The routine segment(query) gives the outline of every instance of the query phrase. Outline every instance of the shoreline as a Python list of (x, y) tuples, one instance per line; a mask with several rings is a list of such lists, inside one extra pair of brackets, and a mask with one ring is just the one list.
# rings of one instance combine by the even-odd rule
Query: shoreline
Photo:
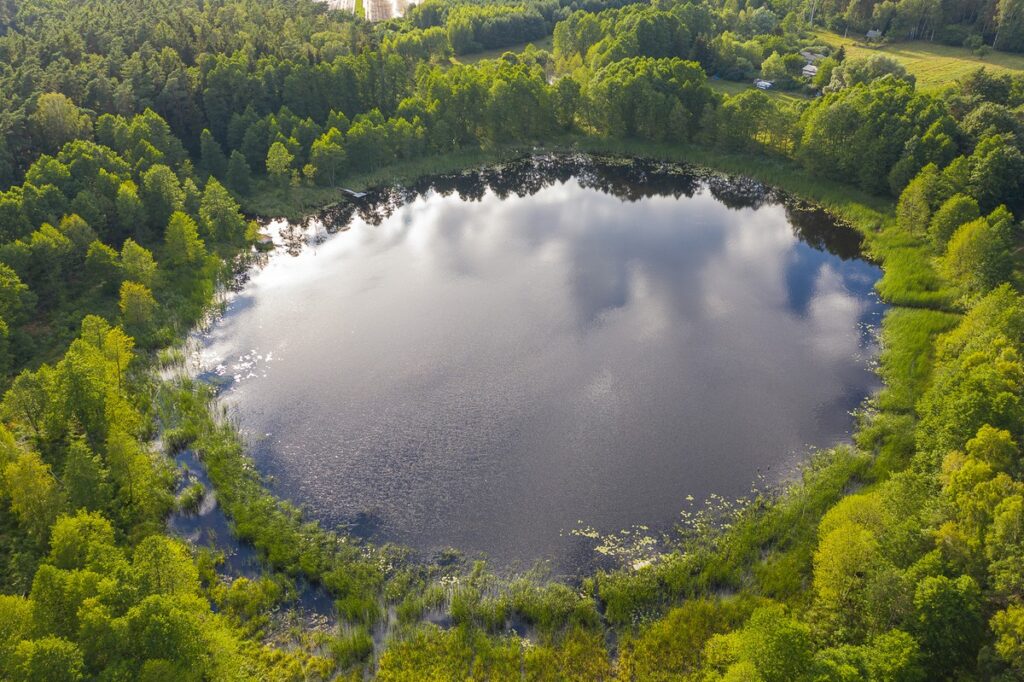
[[(613, 157), (624, 161), (639, 159), (682, 164), (700, 174), (733, 175), (731, 169), (725, 170), (709, 166), (699, 166), (689, 159), (665, 158), (665, 155), (646, 155), (628, 156), (619, 149), (609, 151), (608, 147), (619, 147), (623, 145), (602, 145), (603, 149), (595, 151), (576, 148), (566, 148), (537, 150), (525, 155), (518, 152), (514, 155), (503, 156), (502, 160), (476, 164), (468, 167), (461, 164), (456, 171), (467, 172), (514, 161), (528, 156), (570, 154), (581, 154), (594, 155), (609, 154)], [(794, 193), (790, 187), (769, 184), (754, 174), (746, 174), (736, 173), (737, 176), (752, 178), (766, 185), (769, 191), (777, 191), (798, 201), (808, 201), (827, 210), (841, 222), (857, 230), (865, 238), (864, 249), (867, 257), (870, 238), (875, 232), (857, 221), (856, 217), (860, 215), (861, 205), (851, 201), (849, 206), (844, 204), (822, 205), (802, 195)], [(803, 470), (816, 466), (814, 461), (822, 451), (793, 466), (793, 481), (782, 481), (766, 490), (758, 491), (757, 497), (764, 501), (768, 499), (775, 501), (784, 496), (789, 485), (799, 479)], [(263, 495), (273, 501), (274, 505), (294, 510), (297, 515), (296, 522), (308, 525), (309, 519), (298, 511), (293, 504), (279, 498), (268, 489), (257, 471), (255, 478), (259, 480)], [(372, 543), (358, 543), (366, 550), (370, 552), (382, 551), (386, 553), (396, 549), (401, 553), (406, 552), (405, 548), (398, 548), (387, 545), (376, 545)], [(244, 468), (246, 463), (251, 464), (247, 448), (236, 431), (235, 436), (241, 448), (239, 454), (239, 462)], [(583, 584), (595, 577), (602, 569), (596, 571), (581, 571), (570, 584)], [(660, 562), (663, 557), (659, 555), (654, 562), (633, 562), (629, 565), (610, 570), (617, 571), (623, 570), (630, 571), (636, 570), (633, 566), (647, 567)], [(338, 535), (335, 529), (322, 529), (314, 522), (317, 532), (351, 541), (346, 534)], [(303, 214), (303, 224), (315, 218), (329, 208), (331, 205), (320, 207), (317, 211)], [(214, 419), (219, 405), (214, 397), (209, 404), (211, 411), (210, 417)], [(374, 188), (383, 190), (392, 189), (399, 183), (396, 179), (390, 185)], [(259, 545), (259, 538), (246, 539), (242, 537), (242, 541), (251, 542), (255, 548)], [(851, 433), (851, 439), (855, 439), (859, 428), (856, 420)], [(215, 481), (213, 488), (219, 491), (226, 481)], [(219, 305), (220, 298), (218, 295), (211, 304), (211, 310)], [(440, 173), (428, 173), (415, 178), (421, 180)], [(221, 427), (235, 429), (235, 425), (222, 421)], [(429, 566), (431, 562), (425, 562), (420, 559), (413, 559), (414, 563)], [(671, 550), (665, 553), (666, 558), (678, 550)], [(514, 580), (517, 574), (512, 574), (506, 580)], [(257, 266), (250, 262), (245, 269)], [(565, 576), (561, 576), (558, 581), (565, 583)], [(757, 506), (756, 500), (751, 500), (751, 506)], [(333, 188), (329, 191), (340, 192), (340, 188)], [(313, 575), (309, 577), (316, 581), (317, 577)], [(845, 447), (850, 447), (851, 443), (846, 443)], [(884, 214), (878, 213), (884, 220)], [(897, 306), (890, 306), (891, 311)], [(396, 173), (395, 178), (402, 176)], [(866, 207), (870, 211), (874, 211), (870, 207)], [(887, 387), (883, 384), (883, 392)], [(836, 446), (844, 447), (844, 443)], [(406, 558), (412, 557), (406, 553)]]

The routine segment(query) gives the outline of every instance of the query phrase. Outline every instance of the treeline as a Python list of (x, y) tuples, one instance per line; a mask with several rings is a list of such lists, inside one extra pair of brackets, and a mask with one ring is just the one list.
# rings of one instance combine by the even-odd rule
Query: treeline
[(0, 667), (6, 680), (78, 680), (103, 675), (107, 679), (227, 679), (236, 676), (259, 678), (272, 658), (242, 636), (229, 612), (214, 614), (202, 593), (199, 570), (187, 546), (163, 535), (163, 519), (175, 503), (169, 491), (174, 474), (166, 462), (144, 444), (150, 421), (137, 397), (145, 394), (134, 371), (133, 339), (100, 318), (90, 316), (83, 320), (81, 333), (58, 364), (20, 375), (1, 405), (10, 428), (0, 432), (5, 513), (18, 520), (15, 533), (6, 522), (4, 536), (5, 590), (0, 611)]
[[(293, 40), (264, 45), (258, 40), (228, 43), (236, 51), (203, 52), (205, 43), (179, 39), (172, 48), (133, 38), (139, 47), (130, 57), (102, 52), (125, 42), (116, 29), (109, 29), (106, 42), (97, 41), (99, 54), (77, 55), (73, 46), (61, 45), (56, 56), (36, 28), (51, 18), (46, 12), (22, 34), (12, 30), (0, 42), (12, 55), (8, 81), (12, 92), (33, 92), (34, 96), (14, 96), (0, 126), (6, 133), (0, 146), (0, 169), (10, 181), (21, 178), (36, 148), (53, 154), (67, 140), (91, 137), (96, 118), (103, 113), (135, 113), (150, 108), (162, 116), (193, 158), (206, 154), (218, 178), (227, 184), (225, 159), (238, 151), (244, 159), (234, 158), (235, 189), (245, 190), (247, 174), (265, 172), (267, 155), (274, 142), (281, 142), (291, 155), (291, 170), (310, 179), (318, 176), (312, 157), (312, 141), (335, 129), (343, 136), (360, 115), (395, 120), (399, 137), (423, 140), (401, 139), (381, 155), (387, 160), (450, 147), (448, 140), (434, 138), (429, 112), (414, 110), (405, 100), (446, 99), (434, 92), (424, 95), (422, 81), (436, 77), (417, 73), (417, 65), (429, 59), (434, 70), (447, 67), (443, 60), (455, 47), (448, 24), (451, 17), (508, 16), (527, 11), (548, 23), (564, 14), (555, 31), (553, 65), (541, 54), (526, 61), (543, 66), (549, 77), (553, 66), (577, 85), (559, 78), (547, 88), (553, 99), (564, 100), (578, 87), (585, 100), (591, 75), (613, 62), (633, 57), (695, 60), (706, 73), (741, 79), (761, 72), (782, 87), (801, 85), (802, 49), (829, 50), (804, 36), (798, 25), (764, 8), (735, 12), (687, 3), (655, 7), (638, 5), (590, 13), (555, 4), (482, 5), (433, 1), (417, 6), (405, 29), (383, 28), (377, 38), (342, 14), (322, 12), (290, 19)], [(841, 61), (842, 53), (826, 59), (812, 85), (836, 92), (890, 73), (901, 80), (912, 81), (898, 66), (883, 59)], [(524, 100), (511, 104), (508, 119), (545, 118), (545, 109), (532, 110)], [(885, 157), (903, 153), (905, 140), (864, 136), (866, 144), (886, 139)], [(219, 35), (225, 12), (192, 18)], [(354, 170), (376, 166), (380, 161), (346, 153)], [(518, 139), (514, 129), (475, 136), (480, 140)], [(783, 139), (792, 128), (773, 134), (772, 147), (788, 150), (796, 145)], [(538, 131), (567, 129), (564, 121), (544, 121), (530, 126)], [(722, 127), (712, 120), (717, 111), (698, 112), (706, 131)], [(322, 181), (337, 178), (340, 166), (331, 161), (319, 174)], [(252, 34), (263, 35), (268, 16), (256, 12)], [(361, 131), (384, 125), (373, 121), (354, 129), (357, 151)], [(849, 169), (820, 154), (836, 172), (847, 173)], [(50, 87), (67, 98), (38, 97)], [(878, 167), (864, 170), (865, 177), (879, 178)], [(271, 18), (284, 9), (273, 4), (266, 12)], [(741, 123), (742, 116), (731, 110), (729, 119)], [(917, 170), (902, 171), (903, 183)], [(821, 142), (819, 137), (807, 140), (810, 148)], [(721, 130), (723, 137), (736, 138), (730, 130)], [(200, 134), (209, 129), (212, 141)]]
[[(964, 81), (961, 88), (936, 95), (917, 92), (910, 81), (889, 74), (860, 82), (856, 65), (842, 71), (847, 77), (825, 96), (802, 107), (756, 91), (727, 99), (713, 93), (699, 64), (677, 58), (625, 57), (600, 67), (578, 68), (570, 75), (548, 79), (549, 63), (542, 53), (532, 52), (471, 66), (424, 66), (390, 118), (377, 111), (356, 116), (352, 121), (333, 111), (323, 125), (312, 119), (299, 121), (288, 110), (253, 122), (242, 136), (241, 152), (250, 168), (263, 171), (271, 146), (278, 142), (288, 150), (287, 167), (280, 170), (330, 183), (347, 170), (364, 171), (396, 160), (462, 148), (486, 147), (508, 141), (540, 141), (567, 131), (675, 142), (699, 141), (732, 149), (767, 150), (789, 155), (815, 174), (849, 180), (871, 192), (897, 195), (925, 165), (955, 162), (970, 189), (990, 209), (1003, 202), (1017, 210), (1020, 196), (1021, 121), (1014, 109), (1022, 104), (1022, 77), (991, 77), (981, 72)], [(1000, 93), (989, 98), (978, 93), (991, 87)]]
[(575, 12), (557, 25), (554, 34), (554, 52), (566, 71), (584, 64), (597, 68), (620, 59), (639, 56), (661, 58), (677, 57), (697, 61), (710, 73), (714, 73), (709, 54), (703, 54), (707, 47), (704, 43), (696, 44), (698, 38), (717, 33), (719, 14), (706, 5), (679, 4), (666, 11), (650, 5), (635, 5), (620, 9), (610, 9), (599, 13)]
[(447, 0), (426, 0), (410, 7), (407, 16), (412, 25), (420, 29), (443, 28), (455, 54), (461, 55), (515, 45), (539, 39), (551, 34), (553, 26), (577, 8), (592, 12), (609, 7), (620, 7), (636, 0), (534, 0), (523, 2), (481, 2), (477, 0), (454, 2)]
[[(358, 24), (349, 13), (327, 11), (325, 5), (310, 2), (242, 0), (214, 4), (172, 0), (154, 3), (137, 0), (89, 0), (78, 3), (27, 2), (5, 3), (7, 21), (0, 21), (0, 140), (0, 187), (17, 180), (41, 149), (51, 154), (86, 128), (84, 115), (92, 119), (104, 113), (130, 116), (151, 108), (167, 121), (175, 135), (194, 153), (200, 131), (213, 123), (218, 132), (227, 124), (230, 114), (244, 109), (232, 93), (219, 90), (216, 83), (237, 84), (221, 72), (214, 74), (212, 87), (205, 82), (219, 62), (217, 56), (244, 58), (250, 62), (297, 63), (306, 67), (357, 52), (371, 40), (365, 25)], [(58, 92), (70, 98), (81, 111), (39, 111), (37, 98), (46, 92)], [(289, 79), (290, 68), (273, 76), (261, 69), (276, 93), (300, 90), (302, 73)], [(274, 112), (288, 100), (269, 104)], [(347, 84), (334, 82), (330, 85), (347, 91)], [(245, 89), (237, 97), (253, 94)]]
[(801, 70), (807, 61), (798, 54), (802, 50), (831, 53), (830, 48), (816, 44), (812, 38), (804, 35), (795, 14), (784, 19), (766, 6), (735, 11), (720, 9), (708, 4), (675, 3), (660, 5), (636, 5), (597, 13), (575, 12), (556, 26), (553, 39), (555, 57), (563, 71), (570, 72), (582, 66), (596, 68), (620, 59), (637, 56), (686, 59), (698, 62), (708, 75), (739, 81), (751, 79), (762, 74), (780, 88), (798, 87)]
[(259, 118), (251, 106), (233, 117), (228, 127), (228, 144), (222, 147), (211, 133), (202, 135), (200, 167), (223, 179), (230, 188), (245, 193), (253, 172), (270, 174), (281, 186), (308, 181), (334, 185), (345, 173), (375, 169), (398, 160), (460, 149), (486, 147), (511, 141), (539, 140), (584, 126), (607, 135), (635, 135), (652, 139), (690, 140), (697, 133), (704, 110), (715, 100), (702, 70), (690, 61), (645, 59), (625, 60), (595, 72), (583, 85), (571, 77), (548, 83), (545, 57), (537, 52), (471, 66), (434, 66), (422, 69), (390, 117), (377, 108), (350, 118), (332, 109), (323, 119), (301, 118), (286, 108)]
[[(11, 680), (156, 679), (265, 679), (329, 673), (331, 662), (298, 650), (288, 654), (265, 647), (252, 637), (262, 618), (290, 586), (280, 579), (238, 580), (226, 586), (215, 573), (216, 557), (198, 561), (191, 547), (165, 535), (165, 517), (181, 503), (173, 493), (178, 472), (153, 441), (158, 413), (146, 353), (173, 340), (206, 309), (223, 268), (221, 261), (255, 237), (232, 196), (216, 179), (192, 175), (186, 151), (159, 116), (149, 111), (131, 118), (106, 115), (96, 120), (94, 140), (71, 140), (53, 156), (43, 154), (26, 170), (24, 182), (3, 193), (5, 235), (0, 250), (3, 315), (13, 343), (2, 356), (7, 368), (32, 365), (14, 375), (0, 405), (0, 497), (0, 568), (4, 589), (0, 611), (0, 675)], [(67, 348), (55, 362), (38, 363), (59, 347)]]
[(865, 34), (868, 30), (876, 30), (894, 40), (932, 40), (955, 46), (979, 47), (986, 44), (1000, 50), (1019, 52), (1024, 50), (1024, 7), (1019, 0), (979, 0), (967, 2), (933, 3), (919, 3), (912, 0), (823, 0), (805, 2), (802, 7), (805, 16), (836, 31)]
[[(8, 325), (16, 323), (12, 346), (3, 358), (6, 368), (29, 364), (44, 352), (66, 343), (75, 332), (82, 315), (90, 311), (128, 311), (129, 331), (148, 344), (170, 341), (180, 320), (161, 316), (151, 295), (154, 289), (165, 303), (175, 303), (195, 318), (206, 304), (218, 264), (208, 261), (204, 241), (225, 254), (245, 243), (248, 226), (240, 215), (238, 203), (216, 179), (205, 180), (193, 173), (184, 148), (157, 114), (149, 111), (129, 119), (104, 114), (96, 123), (96, 142), (88, 140), (69, 141), (55, 156), (43, 154), (27, 169), (24, 182), (0, 194), (0, 212), (3, 228), (0, 258), (11, 291), (26, 287), (28, 294), (8, 297), (13, 303), (1, 313)], [(204, 272), (199, 282), (185, 267)]]
[(460, 55), (522, 43), (542, 38), (550, 32), (550, 27), (538, 7), (523, 5), (500, 5), (465, 5), (457, 7), (448, 12), (445, 24), (450, 45), (455, 54)]

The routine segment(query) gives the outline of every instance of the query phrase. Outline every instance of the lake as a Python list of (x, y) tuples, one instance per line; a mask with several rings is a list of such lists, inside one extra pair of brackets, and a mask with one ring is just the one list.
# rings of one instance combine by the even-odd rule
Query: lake
[(860, 237), (822, 211), (752, 182), (654, 162), (543, 156), (478, 171), (431, 178), (409, 187), (375, 191), (354, 204), (341, 204), (304, 226), (271, 224), (278, 247), (229, 300), (224, 314), (199, 336), (199, 371), (224, 387), (221, 396), (251, 444), (252, 455), (275, 493), (307, 509), (311, 517), (377, 542), (400, 542), (427, 557), (449, 546), (471, 558), (484, 553), (498, 567), (526, 567), (543, 558), (565, 574), (591, 565), (593, 543), (569, 532), (584, 525), (605, 533), (643, 523), (658, 531), (671, 529), (681, 511), (715, 493), (731, 498), (747, 493), (755, 482), (777, 483), (793, 473), (811, 449), (848, 440), (855, 408), (880, 385), (872, 368), (882, 307), (872, 291), (880, 269), (860, 257)]

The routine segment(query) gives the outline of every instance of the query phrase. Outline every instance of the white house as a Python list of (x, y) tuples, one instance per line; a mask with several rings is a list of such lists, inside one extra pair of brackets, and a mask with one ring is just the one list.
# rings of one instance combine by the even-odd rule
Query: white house
[(818, 66), (812, 64), (808, 64), (803, 67), (802, 71), (802, 75), (807, 78), (814, 78), (818, 71)]
[(767, 90), (772, 88), (773, 84), (771, 81), (767, 81), (762, 79), (756, 79), (754, 82), (755, 87), (761, 90)]

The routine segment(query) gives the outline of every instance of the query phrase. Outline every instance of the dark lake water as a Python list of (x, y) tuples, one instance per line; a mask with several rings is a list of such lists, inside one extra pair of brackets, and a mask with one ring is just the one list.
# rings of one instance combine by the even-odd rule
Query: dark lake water
[(223, 396), (251, 443), (254, 458), (276, 493), (304, 507), (326, 525), (349, 525), (356, 534), (411, 546), (426, 555), (449, 546), (508, 567), (551, 558), (558, 570), (575, 570), (589, 563), (591, 543), (567, 535), (582, 523), (605, 533), (641, 523), (660, 530), (672, 527), (690, 494), (698, 502), (714, 492), (731, 498), (743, 494), (760, 475), (776, 482), (814, 447), (825, 447), (849, 437), (852, 410), (879, 384), (870, 367), (876, 350), (872, 330), (883, 310), (871, 291), (880, 270), (859, 258), (860, 238), (821, 212), (750, 182), (705, 175), (676, 166), (545, 157), (373, 194), (357, 205), (344, 205), (305, 227), (285, 227), (281, 246), (231, 300), (224, 316), (201, 337), (201, 368), (225, 385)]

